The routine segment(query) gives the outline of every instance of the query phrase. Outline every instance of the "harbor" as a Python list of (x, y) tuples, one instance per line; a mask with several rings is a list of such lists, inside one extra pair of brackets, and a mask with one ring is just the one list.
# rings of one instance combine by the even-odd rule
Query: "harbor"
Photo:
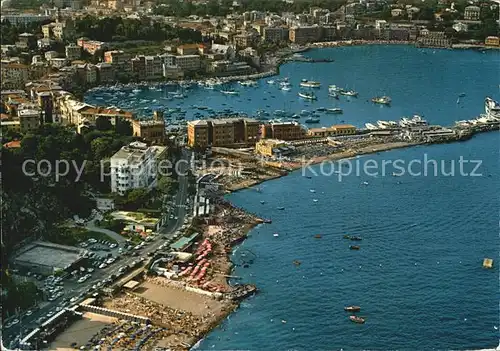
[[(294, 121), (307, 125), (306, 120), (319, 120), (317, 127), (322, 128), (341, 123), (352, 123), (361, 132), (344, 138), (315, 138), (295, 144), (296, 153), (286, 159), (261, 165), (251, 158), (243, 162), (246, 174), (225, 174), (219, 180), (230, 193), (229, 200), (268, 222), (249, 231), (249, 238), (236, 237), (227, 243), (240, 245), (230, 254), (235, 269), (223, 276), (239, 277), (237, 281), (255, 283), (259, 290), (265, 292), (241, 303), (239, 308), (230, 318), (222, 319), (220, 327), (205, 335), (200, 345), (202, 349), (252, 346), (252, 338), (242, 326), (248, 323), (249, 312), (263, 319), (261, 336), (284, 333), (287, 345), (301, 347), (292, 341), (296, 334), (309, 328), (299, 320), (318, 307), (315, 303), (306, 308), (298, 307), (286, 314), (280, 313), (281, 298), (291, 305), (290, 297), (306, 305), (299, 292), (314, 285), (317, 294), (328, 294), (324, 287), (335, 284), (337, 293), (351, 298), (334, 298), (330, 307), (335, 331), (344, 336), (336, 343), (343, 346), (352, 333), (344, 328), (346, 324), (358, 328), (370, 327), (380, 332), (378, 325), (396, 320), (401, 324), (404, 320), (386, 308), (390, 303), (391, 290), (384, 289), (384, 295), (378, 295), (384, 304), (372, 301), (363, 294), (359, 284), (391, 267), (399, 267), (389, 258), (396, 254), (392, 249), (396, 240), (404, 240), (411, 255), (426, 242), (415, 243), (423, 231), (426, 240), (445, 241), (442, 233), (437, 237), (426, 231), (425, 223), (408, 220), (413, 214), (423, 212), (436, 196), (419, 197), (416, 191), (411, 198), (399, 198), (411, 190), (414, 179), (390, 176), (377, 179), (350, 178), (338, 186), (314, 176), (304, 177), (297, 170), (304, 165), (299, 161), (304, 157), (318, 168), (323, 160), (346, 160), (370, 154), (372, 158), (379, 159), (384, 155), (399, 157), (416, 157), (423, 150), (462, 150), (466, 144), (453, 142), (465, 139), (474, 146), (481, 139), (491, 140), (497, 133), (489, 133), (474, 139), (475, 134), (497, 129), (496, 124), (480, 116), (487, 94), (483, 91), (451, 88), (444, 98), (440, 86), (413, 88), (423, 94), (406, 94), (395, 86), (381, 88), (383, 77), (347, 77), (340, 74), (349, 58), (336, 53), (331, 76), (318, 71), (317, 66), (291, 62), (282, 66), (279, 75), (256, 81), (247, 78), (230, 83), (215, 79), (203, 83), (193, 82), (181, 92), (185, 97), (165, 101), (173, 123), (178, 112), (186, 112), (181, 120), (234, 115), (254, 117), (266, 124), (274, 120)], [(432, 261), (424, 262), (412, 256), (411, 262), (399, 261), (405, 267), (428, 277), (434, 270), (445, 269), (448, 273), (457, 267), (441, 258), (440, 263), (430, 254)], [(361, 305), (364, 324), (351, 319), (343, 308)], [(398, 224), (393, 227), (373, 223), (373, 217), (384, 218), (384, 211), (398, 214), (389, 221)], [(151, 94), (164, 93), (147, 88), (138, 92), (139, 98), (155, 100)], [(345, 241), (341, 238), (346, 232), (364, 239), (360, 243)], [(416, 54), (425, 62), (425, 55), (442, 55), (444, 60), (448, 52), (433, 53), (424, 49)], [(233, 160), (241, 158), (228, 155), (221, 149), (213, 151), (215, 157)], [(395, 71), (383, 74), (389, 82), (398, 74), (397, 62), (392, 62)], [(271, 276), (266, 276), (269, 265), (285, 267)], [(390, 96), (390, 105), (376, 103), (370, 99)], [(335, 217), (335, 226), (318, 219), (319, 212), (326, 218)], [(382, 202), (366, 195), (378, 191), (381, 186), (390, 194), (380, 192), (377, 196)], [(286, 200), (291, 196), (304, 199), (299, 205)], [(403, 281), (398, 288), (408, 293), (412, 290)], [(317, 101), (299, 97), (299, 92), (307, 96), (316, 95)], [(403, 346), (399, 337), (394, 337), (390, 344)], [(297, 65), (310, 68), (294, 75)], [(406, 343), (411, 337), (409, 328), (404, 331)], [(162, 89), (176, 91), (181, 89), (173, 85)], [(392, 47), (406, 54), (410, 48)], [(192, 345), (193, 338), (177, 345)], [(446, 112), (436, 112), (435, 105), (441, 106)], [(410, 239), (401, 237), (402, 233), (412, 233)], [(238, 94), (225, 94), (220, 91), (238, 91)], [(345, 282), (341, 287), (332, 280)], [(283, 288), (291, 292), (283, 297)], [(457, 75), (451, 68), (446, 74)], [(375, 255), (382, 250), (384, 258)], [(297, 294), (290, 286), (298, 286)], [(349, 344), (356, 348), (358, 344), (354, 341)], [(383, 208), (375, 215), (373, 209)], [(333, 257), (335, 262), (324, 265)], [(273, 293), (268, 301), (263, 297)], [(355, 50), (369, 50), (358, 46)], [(204, 170), (217, 173), (218, 169)], [(466, 190), (481, 193), (474, 188)], [(402, 211), (409, 205), (412, 210)], [(467, 96), (459, 97), (463, 90)], [(254, 172), (257, 166), (263, 171)], [(376, 128), (368, 128), (368, 122)], [(441, 228), (446, 234), (449, 228)], [(310, 86), (301, 86), (304, 81)]]

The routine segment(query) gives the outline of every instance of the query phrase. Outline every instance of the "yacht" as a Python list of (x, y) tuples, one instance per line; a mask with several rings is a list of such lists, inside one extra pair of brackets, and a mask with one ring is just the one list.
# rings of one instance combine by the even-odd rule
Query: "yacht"
[(414, 115), (412, 119), (410, 120), (410, 124), (417, 126), (427, 126), (428, 124), (428, 122), (419, 115)]
[(321, 84), (320, 82), (314, 81), (302, 80), (300, 84), (301, 87), (314, 88), (320, 88)]
[(339, 93), (340, 94), (345, 96), (356, 97), (358, 96), (358, 92), (357, 92), (353, 90), (340, 90)]
[(489, 117), (500, 118), (500, 104), (496, 101), (489, 97), (488, 96), (485, 100), (485, 111), (487, 116)]
[(343, 112), (344, 111), (340, 108), (330, 108), (326, 110), (326, 113), (331, 114), (342, 114)]
[(293, 119), (300, 119), (301, 118), (300, 115), (294, 114), (290, 117)]
[(310, 93), (300, 92), (298, 93), (299, 97), (310, 100), (316, 100), (317, 98), (314, 93)]
[(303, 116), (309, 116), (311, 114), (310, 111), (306, 110), (301, 110), (300, 114)]
[(397, 123), (393, 121), (386, 121), (380, 120), (376, 122), (378, 123), (377, 124), (380, 129), (393, 128), (397, 126)]
[(320, 119), (316, 117), (310, 117), (306, 119), (305, 123), (310, 124), (315, 124), (320, 122)]
[(387, 96), (383, 96), (379, 97), (375, 97), (370, 100), (373, 102), (379, 104), (386, 105), (390, 105), (391, 101), (391, 98)]
[(367, 129), (372, 130), (376, 130), (380, 128), (375, 125), (371, 123), (366, 123), (365, 125)]
[(344, 90), (340, 88), (335, 85), (329, 85), (329, 92), (340, 92), (342, 90)]

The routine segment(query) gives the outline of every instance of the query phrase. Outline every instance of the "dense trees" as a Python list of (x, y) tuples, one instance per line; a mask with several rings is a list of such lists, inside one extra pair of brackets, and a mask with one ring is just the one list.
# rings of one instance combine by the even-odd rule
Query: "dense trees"
[[(20, 149), (2, 149), (2, 165), (10, 171), (2, 173), (2, 205), (3, 215), (1, 220), (4, 248), (10, 248), (28, 237), (44, 237), (51, 231), (57, 230), (55, 224), (78, 213), (81, 217), (87, 217), (94, 205), (85, 195), (87, 190), (109, 192), (109, 177), (102, 176), (109, 174), (109, 163), (102, 161), (108, 158), (124, 145), (134, 139), (129, 135), (120, 134), (116, 129), (105, 131), (94, 131), (82, 136), (70, 129), (55, 125), (44, 125), (34, 134), (27, 134), (22, 140)], [(120, 124), (122, 134), (130, 129), (124, 124)], [(60, 177), (55, 176), (58, 170)]]
[(190, 29), (176, 28), (166, 24), (152, 21), (150, 18), (146, 17), (140, 19), (136, 19), (117, 17), (111, 17), (99, 18), (91, 16), (86, 16), (75, 21), (75, 37), (87, 37), (94, 40), (105, 41), (145, 40), (154, 41), (160, 41), (177, 39), (183, 42), (200, 42), (202, 39), (201, 33)]
[(288, 3), (280, 1), (258, 0), (245, 0), (241, 1), (241, 6), (237, 7), (233, 7), (233, 0), (209, 0), (208, 3), (196, 5), (191, 2), (181, 2), (177, 0), (159, 0), (160, 5), (154, 9), (154, 13), (167, 16), (187, 17), (191, 15), (204, 16), (225, 16), (235, 11), (241, 13), (247, 11), (264, 11), (277, 13), (288, 12), (301, 13), (310, 9), (310, 7), (319, 7), (335, 11), (345, 2), (340, 0), (297, 0), (292, 3)]
[(52, 21), (48, 20), (38, 22), (34, 22), (30, 23), (26, 26), (22, 25), (13, 25), (7, 20), (2, 21), (0, 27), (1, 33), (1, 45), (13, 45), (18, 39), (18, 35), (26, 32), (34, 34), (41, 34), (41, 26)]

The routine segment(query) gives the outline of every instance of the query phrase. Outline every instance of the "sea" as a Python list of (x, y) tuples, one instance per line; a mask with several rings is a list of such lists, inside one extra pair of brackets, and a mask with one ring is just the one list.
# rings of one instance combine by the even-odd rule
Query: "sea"
[[(228, 201), (273, 222), (256, 227), (232, 255), (237, 282), (257, 284), (259, 293), (243, 302), (239, 308), (195, 347), (202, 350), (466, 350), (496, 348), (499, 344), (499, 244), (500, 136), (497, 131), (478, 135), (465, 142), (424, 146), (387, 151), (335, 163), (317, 165), (230, 195)], [(229, 108), (250, 114), (257, 109), (297, 111), (319, 107), (342, 107), (344, 115), (321, 117), (321, 125), (348, 123), (361, 127), (367, 122), (394, 120), (413, 114), (423, 115), (432, 124), (452, 125), (454, 121), (474, 118), (484, 111), (484, 97), (499, 98), (499, 52), (420, 49), (408, 46), (361, 46), (314, 50), (305, 53), (307, 57), (335, 59), (332, 63), (289, 63), (281, 67), (280, 76), (261, 80), (257, 88), (232, 87), (241, 91), (240, 96), (227, 96), (200, 88), (194, 88), (175, 104), (187, 110), (191, 104), (205, 105), (217, 110)], [(311, 103), (297, 98), (298, 84), (301, 79), (319, 80), (324, 86), (317, 91), (318, 101)], [(329, 83), (358, 91), (359, 98), (332, 100), (326, 94)], [(114, 92), (92, 91), (85, 99), (92, 103), (113, 102)], [(360, 305), (365, 324), (353, 324), (343, 306)], [(165, 91), (143, 89), (134, 100), (160, 100)], [(266, 80), (286, 78), (294, 85), (292, 91), (284, 92)], [(368, 99), (377, 95), (389, 95), (394, 103), (389, 107), (373, 105)], [(494, 258), (496, 267), (490, 271), (482, 268), (483, 258)], [(130, 104), (141, 110), (135, 102), (122, 98), (113, 104)], [(344, 240), (343, 235), (358, 235), (363, 241)], [(358, 245), (361, 250), (350, 250), (349, 245)]]

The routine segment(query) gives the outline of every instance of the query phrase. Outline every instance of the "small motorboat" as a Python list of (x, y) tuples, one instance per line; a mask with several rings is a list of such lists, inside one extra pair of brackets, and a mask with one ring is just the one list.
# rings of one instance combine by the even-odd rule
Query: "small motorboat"
[(352, 245), (348, 247), (352, 250), (360, 250), (360, 246)]
[(345, 239), (350, 239), (351, 238), (349, 234), (348, 236), (347, 234), (342, 237)]
[(294, 260), (293, 263), (294, 265), (299, 266), (301, 263), (302, 262), (298, 260)]
[(348, 312), (359, 312), (361, 308), (359, 307), (361, 306), (348, 306), (344, 307), (344, 310)]
[(362, 239), (361, 237), (353, 236), (348, 238), (351, 240), (354, 241), (361, 241)]
[(279, 237), (279, 234), (278, 233), (274, 233), (273, 236), (275, 237)]
[(261, 204), (265, 204), (265, 201), (261, 200), (263, 201), (260, 201)]
[(313, 199), (313, 202), (318, 202), (318, 199)]
[(277, 207), (277, 210), (283, 210), (286, 208), (282, 207)]
[(318, 239), (322, 238), (322, 235), (321, 234), (317, 234), (313, 236), (315, 237), (314, 238)]
[(365, 319), (361, 317), (355, 316), (351, 316), (349, 317), (352, 322), (360, 324), (364, 324), (365, 323)]

